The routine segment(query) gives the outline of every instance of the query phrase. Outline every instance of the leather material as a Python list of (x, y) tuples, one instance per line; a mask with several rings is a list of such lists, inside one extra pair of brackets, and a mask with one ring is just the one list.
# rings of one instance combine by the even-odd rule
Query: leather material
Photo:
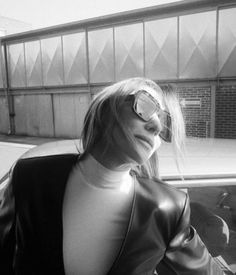
[(6, 183), (4, 181), (4, 187), (0, 189), (0, 274), (12, 274), (12, 261), (16, 242), (15, 237), (14, 231), (15, 227), (15, 200), (13, 196), (12, 188), (12, 184), (11, 184), (13, 180), (11, 171), (9, 174), (9, 178)]
[[(0, 254), (4, 255), (3, 248), (10, 244), (9, 252), (5, 257), (4, 265), (0, 264), (0, 270), (9, 270), (11, 265), (10, 259), (14, 247), (14, 264), (15, 274), (23, 275), (32, 274), (51, 274), (64, 275), (62, 247), (62, 206), (66, 183), (69, 175), (78, 158), (78, 154), (66, 154), (64, 155), (35, 157), (19, 160), (14, 169), (11, 179), (2, 192), (0, 215), (0, 239), (1, 243)], [(135, 186), (135, 194), (126, 235), (119, 253), (108, 275), (151, 275), (157, 269), (158, 274), (163, 275), (175, 274), (196, 275), (219, 275), (223, 273), (209, 253), (194, 229), (190, 225), (190, 215), (189, 198), (186, 194), (163, 182), (137, 178)]]

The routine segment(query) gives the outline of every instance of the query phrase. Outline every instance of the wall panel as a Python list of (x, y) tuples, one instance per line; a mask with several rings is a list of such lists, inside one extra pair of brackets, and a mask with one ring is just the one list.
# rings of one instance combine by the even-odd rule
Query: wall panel
[(28, 87), (37, 86), (42, 86), (42, 64), (41, 55), (40, 42), (38, 39), (37, 41), (27, 42), (25, 44), (25, 49), (26, 69), (26, 75), (27, 85)]
[(55, 137), (65, 137), (76, 138), (80, 137), (84, 118), (86, 112), (90, 101), (90, 94), (53, 94), (53, 103), (55, 123)]
[[(0, 88), (3, 88), (4, 87), (3, 78), (3, 71), (1, 65), (0, 68)], [(1, 59), (0, 61), (1, 63)]]
[(0, 43), (0, 88), (3, 88), (4, 87), (4, 83), (3, 81), (4, 77), (3, 73), (4, 74), (5, 67), (4, 66), (5, 63), (4, 58), (3, 45), (2, 47)]
[(208, 78), (216, 76), (216, 11), (209, 11), (211, 12), (206, 12), (180, 16), (179, 22), (180, 26), (179, 45), (180, 78)]
[(145, 75), (152, 79), (177, 79), (177, 18), (175, 17), (173, 18), (168, 18), (159, 20), (151, 21), (145, 23)]
[(143, 25), (144, 24), (140, 23), (135, 24), (117, 27), (115, 29), (115, 61), (116, 75), (116, 79), (119, 80), (130, 77), (137, 76), (143, 76), (144, 72), (143, 47)]
[(92, 83), (105, 82), (109, 82), (114, 81), (114, 61), (113, 32), (113, 28), (108, 28), (110, 29), (106, 29), (91, 31), (88, 33), (89, 53), (89, 61), (90, 81)]
[(36, 136), (41, 136), (54, 137), (52, 107), (51, 96), (46, 94), (46, 95), (40, 94), (42, 95), (36, 95), (31, 94), (31, 95), (14, 95), (15, 116), (15, 120), (16, 134), (20, 134)]
[(44, 39), (41, 40), (42, 57), (43, 69), (43, 81), (44, 85), (60, 85), (64, 84), (63, 66), (62, 59), (62, 48), (61, 37), (59, 36), (60, 37), (55, 37)]
[(236, 76), (236, 19), (235, 21), (236, 15), (236, 8), (233, 8), (229, 9), (219, 10), (219, 33), (218, 38), (219, 42), (218, 47), (219, 69), (219, 76), (224, 76), (228, 77), (232, 76)]
[(9, 117), (7, 101), (6, 97), (2, 95), (0, 95), (0, 133), (2, 133), (7, 134), (10, 128), (9, 121)]
[(24, 43), (19, 43), (17, 44), (9, 45), (8, 48), (9, 71), (9, 75), (10, 85), (12, 87), (25, 87), (26, 85), (25, 63), (24, 56)]
[(84, 84), (88, 82), (87, 67), (86, 45), (85, 36), (85, 32), (80, 32), (82, 33), (78, 33), (66, 35), (63, 36), (63, 50), (64, 66), (65, 84)]

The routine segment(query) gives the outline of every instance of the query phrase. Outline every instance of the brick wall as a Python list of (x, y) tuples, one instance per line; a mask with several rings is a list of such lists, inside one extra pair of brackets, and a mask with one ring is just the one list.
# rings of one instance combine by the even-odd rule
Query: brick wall
[(186, 132), (187, 136), (192, 137), (210, 137), (211, 110), (211, 87), (179, 87), (178, 90), (180, 100), (182, 107), (183, 112), (186, 125)]
[(215, 130), (215, 137), (218, 138), (236, 138), (236, 86), (225, 86), (223, 87), (219, 87), (216, 91), (216, 109)]

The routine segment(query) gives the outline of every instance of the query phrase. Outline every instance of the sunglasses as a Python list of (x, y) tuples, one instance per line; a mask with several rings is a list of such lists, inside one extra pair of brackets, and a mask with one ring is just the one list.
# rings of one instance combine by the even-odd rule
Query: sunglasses
[(137, 92), (137, 93), (129, 95), (127, 98), (127, 100), (132, 102), (132, 106), (133, 110), (142, 120), (146, 121), (146, 122), (150, 120), (154, 113), (158, 113), (157, 114), (162, 126), (162, 128), (159, 134), (159, 135), (163, 140), (167, 142), (171, 142), (172, 137), (171, 130), (171, 118), (170, 113), (164, 110), (162, 110), (160, 105), (156, 99), (147, 92), (145, 90), (141, 90)]

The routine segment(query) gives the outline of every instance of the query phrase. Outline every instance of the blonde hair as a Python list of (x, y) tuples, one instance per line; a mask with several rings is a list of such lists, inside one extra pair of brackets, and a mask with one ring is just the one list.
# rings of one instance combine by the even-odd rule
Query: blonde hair
[[(172, 118), (172, 138), (173, 144), (176, 149), (176, 152), (181, 152), (185, 134), (184, 127), (183, 118), (176, 93), (170, 85), (164, 87), (160, 90), (159, 86), (153, 81), (145, 78), (137, 77), (124, 80), (116, 83), (103, 89), (93, 100), (89, 108), (85, 117), (82, 135), (83, 154), (82, 154), (81, 158), (91, 151), (94, 146), (102, 139), (106, 141), (107, 146), (114, 144), (114, 140), (112, 138), (112, 132), (115, 125), (118, 125), (129, 142), (135, 147), (136, 143), (132, 133), (126, 126), (125, 122), (120, 120), (119, 110), (129, 94), (137, 92), (142, 87), (148, 86), (161, 95)], [(135, 167), (134, 170), (139, 176), (143, 176), (151, 178), (159, 178), (158, 167), (158, 157), (157, 152), (154, 152), (152, 156), (144, 163)], [(104, 153), (106, 149), (104, 148)]]

